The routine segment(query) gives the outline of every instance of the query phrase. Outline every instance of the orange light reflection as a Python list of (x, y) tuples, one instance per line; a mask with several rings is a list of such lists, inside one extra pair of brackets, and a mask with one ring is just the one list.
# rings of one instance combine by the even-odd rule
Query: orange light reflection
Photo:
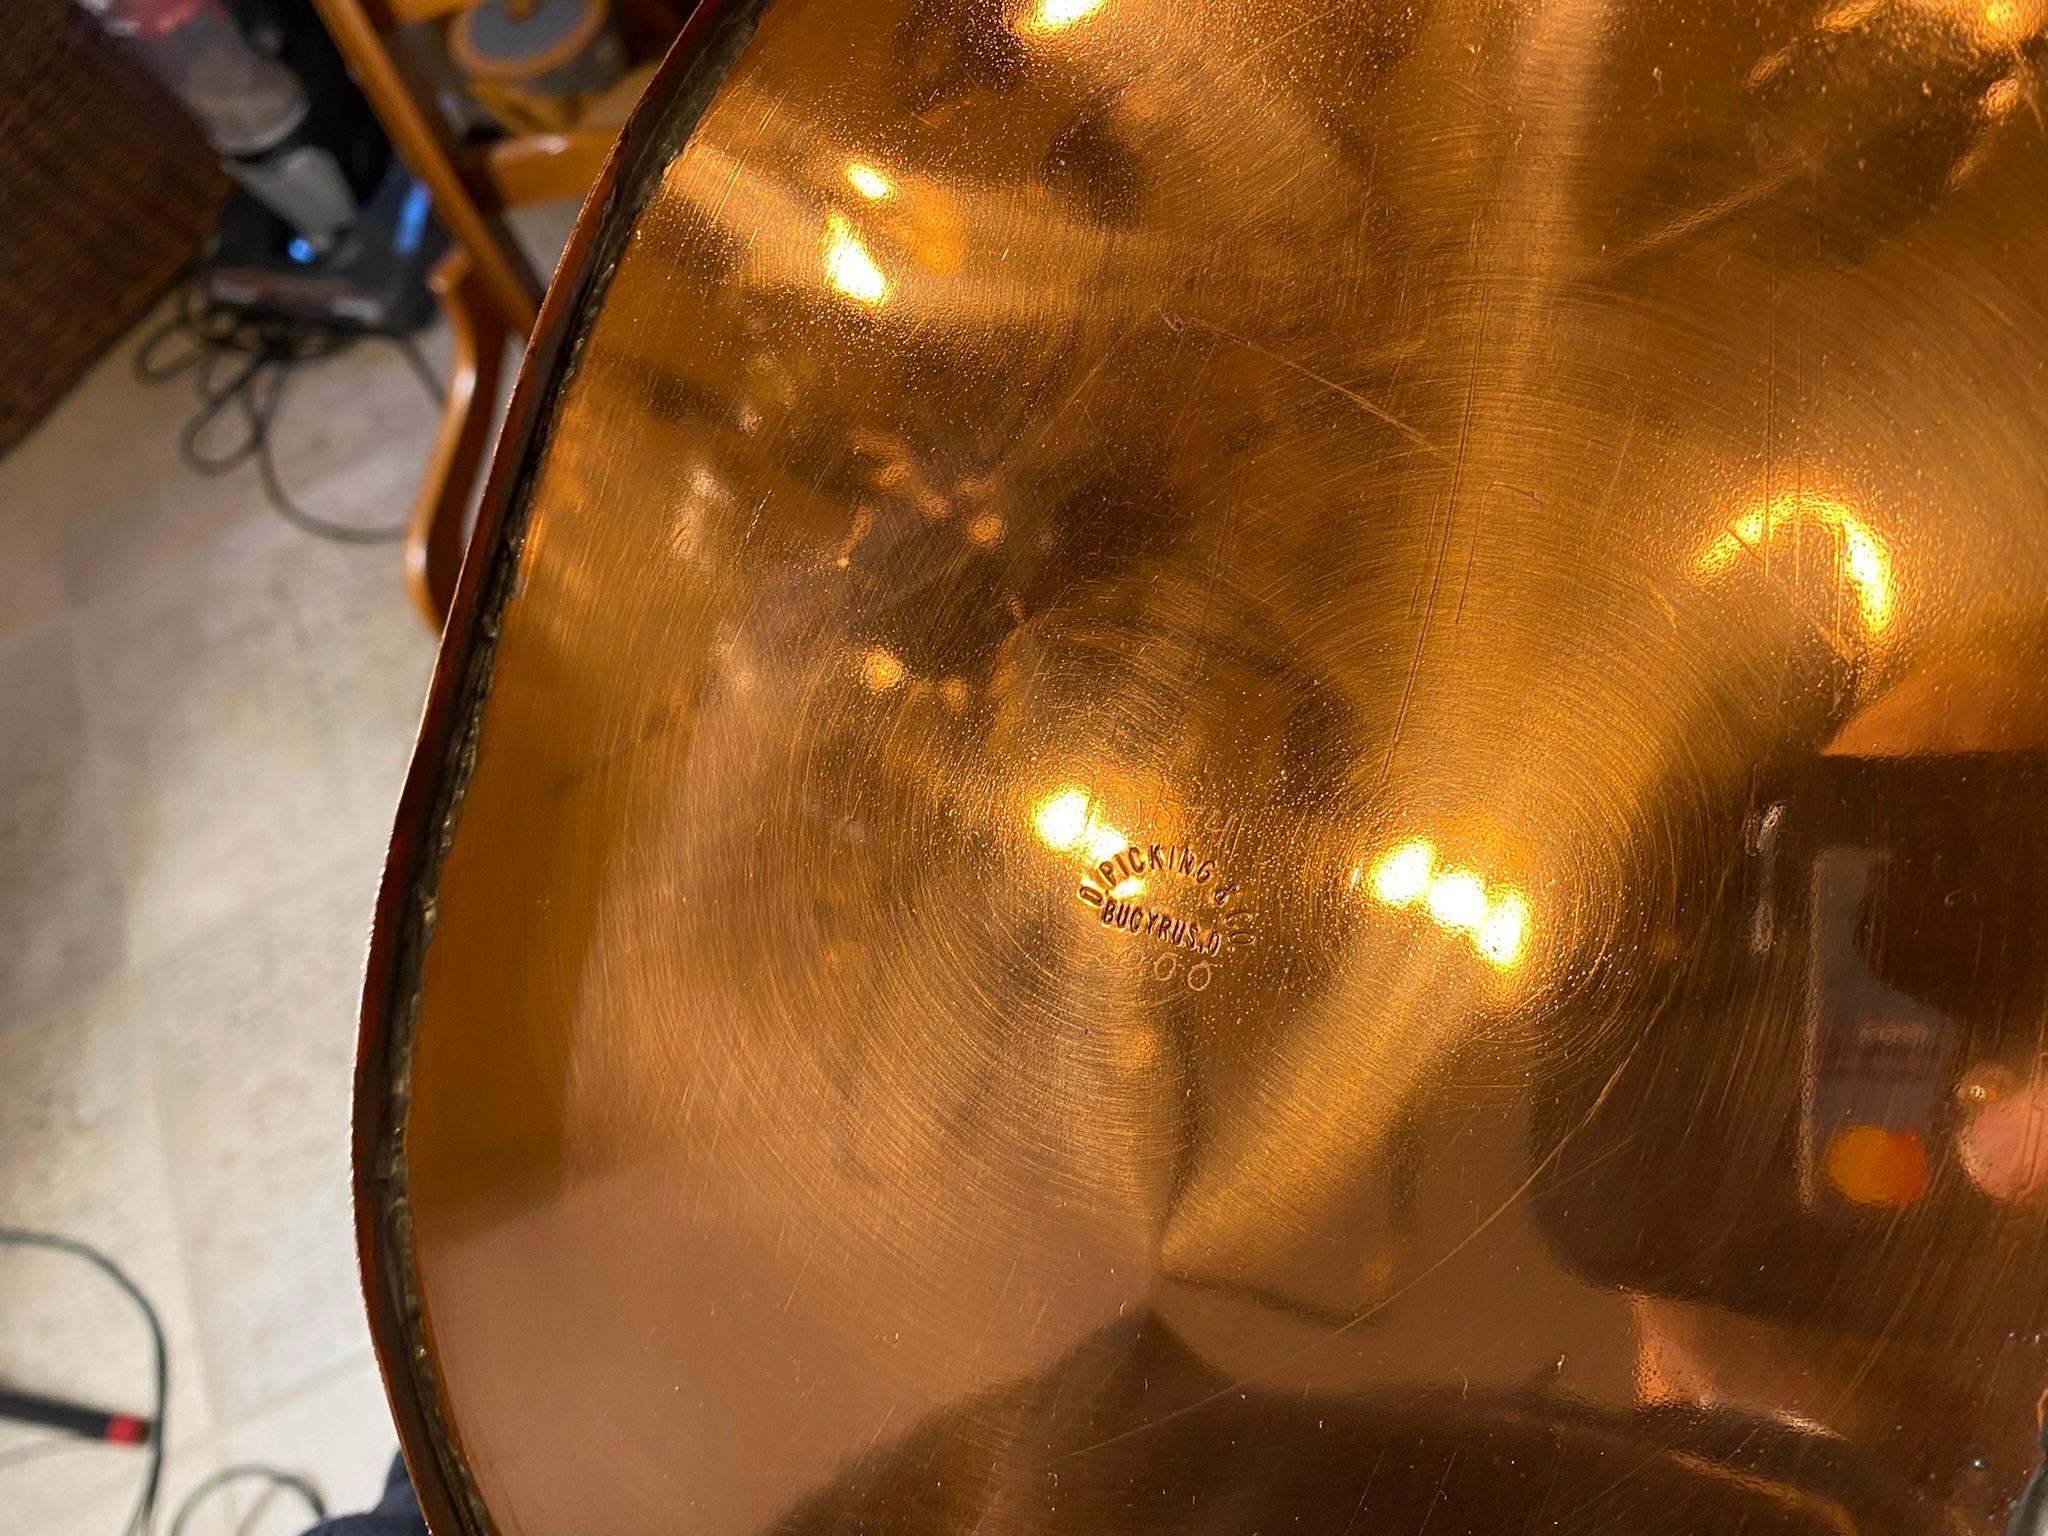
[(1804, 491), (1780, 493), (1742, 512), (1703, 548), (1694, 563), (1701, 576), (1714, 580), (1730, 572), (1744, 553), (1759, 554), (1777, 535), (1804, 525), (1831, 531), (1839, 541), (1842, 574), (1854, 593), (1858, 612), (1865, 627), (1875, 634), (1887, 628), (1895, 615), (1896, 600), (1890, 556), (1883, 542), (1864, 520), (1842, 501)]
[(1490, 890), (1482, 877), (1472, 870), (1438, 867), (1436, 847), (1427, 840), (1416, 839), (1398, 845), (1381, 855), (1370, 870), (1370, 890), (1379, 903), (1398, 910), (1420, 903), (1425, 914), (1442, 929), (1466, 936), (1480, 955), (1499, 969), (1513, 969), (1524, 959), (1532, 924), (1530, 906), (1520, 891), (1504, 886)]
[(889, 285), (886, 278), (854, 233), (848, 220), (840, 214), (828, 216), (824, 252), (824, 268), (827, 281), (834, 289), (859, 302), (874, 307), (880, 306), (888, 297)]

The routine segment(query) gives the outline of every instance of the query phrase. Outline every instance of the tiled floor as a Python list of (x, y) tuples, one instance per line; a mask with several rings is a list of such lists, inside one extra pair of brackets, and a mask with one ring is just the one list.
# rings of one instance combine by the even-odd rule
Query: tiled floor
[[(283, 524), (265, 507), (252, 470), (201, 480), (178, 464), (174, 442), (193, 405), (182, 382), (147, 389), (130, 379), (131, 337), (0, 468), (0, 1221), (80, 1235), (114, 1255), (153, 1296), (169, 1335), (173, 1384), (166, 1510), (208, 1471), (253, 1457), (311, 1473), (338, 1506), (368, 1504), (394, 1446), (357, 1295), (345, 1170), (355, 994), (375, 881), (433, 650), (403, 594), (395, 550), (323, 544)], [(333, 516), (384, 517), (406, 506), (433, 427), (431, 410), (395, 350), (369, 343), (294, 380), (279, 425), (278, 462), (302, 503)], [(125, 1300), (74, 1260), (0, 1249), (0, 1380), (143, 1409), (149, 1397), (145, 1338)], [(116, 1536), (141, 1464), (136, 1452), (90, 1447), (9, 1463), (33, 1435), (0, 1429), (0, 1531), (7, 1536)], [(305, 1523), (285, 1499), (256, 1512), (250, 1497), (210, 1504), (191, 1536), (291, 1532)], [(561, 210), (545, 210), (526, 231), (544, 252), (567, 232)], [(431, 334), (425, 348), (440, 367), (446, 344)]]

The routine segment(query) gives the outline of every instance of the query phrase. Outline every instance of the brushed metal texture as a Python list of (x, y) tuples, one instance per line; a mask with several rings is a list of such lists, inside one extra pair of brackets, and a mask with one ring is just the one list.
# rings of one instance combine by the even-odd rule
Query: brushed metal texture
[(495, 649), (430, 907), (402, 1105), (409, 1265), (439, 1443), (500, 1532), (2004, 1531), (2036, 1465), (2048, 1351), (2048, 196), (2041, 0), (1528, 0), (778, 0), (645, 202), (611, 209), (618, 257), (577, 315), (575, 365), (543, 402), (507, 585), (468, 594)]

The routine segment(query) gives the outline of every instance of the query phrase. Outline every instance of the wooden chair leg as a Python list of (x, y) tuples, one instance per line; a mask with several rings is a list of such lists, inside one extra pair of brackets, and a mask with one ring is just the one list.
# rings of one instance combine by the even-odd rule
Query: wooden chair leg
[(501, 313), (512, 317), (523, 333), (532, 329), (543, 292), (542, 284), (495, 206), (483, 207), (458, 168), (459, 151), (442, 116), (431, 105), (434, 93), (403, 49), (393, 49), (385, 40), (392, 18), (387, 0), (315, 0), (318, 12), (378, 120), (407, 166), (432, 192), (435, 218), (454, 244), (468, 249), (483, 283)]
[(428, 280), (451, 330), (450, 377), (439, 428), (418, 493), (403, 550), (408, 588), (425, 621), (438, 633), (446, 621), (463, 555), (463, 523), (487, 447), (508, 329), (465, 250), (457, 245), (441, 258)]

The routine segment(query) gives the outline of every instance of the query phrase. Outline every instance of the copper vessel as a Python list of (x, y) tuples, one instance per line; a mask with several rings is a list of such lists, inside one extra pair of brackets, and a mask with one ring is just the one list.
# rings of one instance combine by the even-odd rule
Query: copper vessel
[(784, 0), (704, 6), (623, 141), (556, 280), (494, 468), (399, 821), (366, 991), (357, 1130), (357, 1204), (373, 1323), (411, 1465), (438, 1536), (586, 1532), (2033, 1532), (2048, 1341), (2048, 169), (2041, 0)]

